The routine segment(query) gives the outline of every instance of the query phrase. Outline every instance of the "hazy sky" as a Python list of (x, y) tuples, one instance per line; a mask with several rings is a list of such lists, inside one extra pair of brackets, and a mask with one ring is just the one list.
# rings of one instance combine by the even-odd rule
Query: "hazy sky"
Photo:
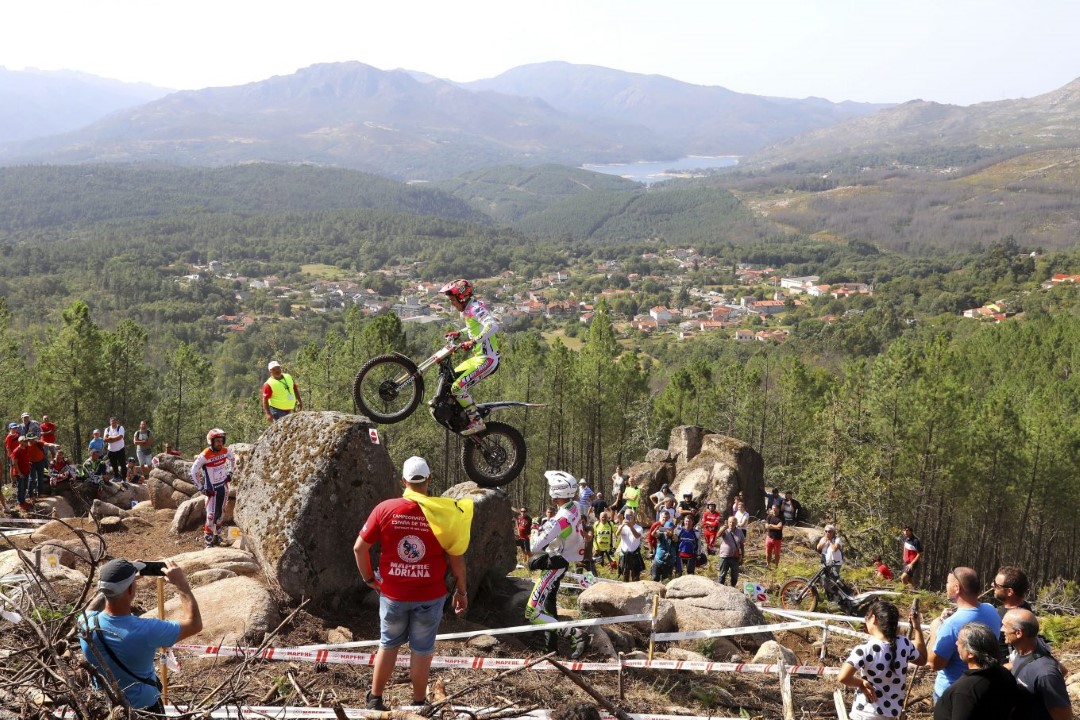
[(684, 81), (762, 95), (885, 102), (921, 99), (962, 104), (1039, 95), (1080, 77), (1080, 3), (1076, 0), (571, 0), (351, 0), (261, 1), (237, 0), (13, 0), (0, 6), (0, 64), (8, 68), (73, 69), (107, 77), (180, 89), (241, 84), (295, 71), (314, 63), (356, 60), (384, 69), (406, 68), (460, 81), (490, 77), (525, 63), (557, 60), (665, 75)]

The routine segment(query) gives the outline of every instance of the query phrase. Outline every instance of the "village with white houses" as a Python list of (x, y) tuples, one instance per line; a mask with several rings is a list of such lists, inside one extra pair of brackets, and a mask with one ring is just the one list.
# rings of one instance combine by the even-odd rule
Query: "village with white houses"
[[(605, 299), (617, 330), (650, 334), (669, 333), (683, 339), (702, 333), (724, 333), (738, 341), (783, 342), (790, 332), (784, 326), (784, 314), (803, 306), (811, 297), (840, 300), (873, 295), (873, 286), (861, 282), (821, 283), (818, 276), (785, 277), (772, 268), (743, 264), (721, 268), (728, 278), (734, 276), (734, 284), (698, 287), (691, 284), (690, 271), (720, 270), (720, 262), (686, 247), (642, 254), (641, 259), (662, 267), (666, 272), (649, 274), (625, 273), (619, 261), (609, 260), (573, 270), (560, 270), (527, 280), (508, 270), (496, 277), (474, 279), (480, 292), (507, 328), (542, 321), (549, 324), (590, 323), (597, 303)], [(369, 315), (391, 312), (410, 323), (444, 322), (452, 315), (448, 305), (437, 293), (441, 283), (418, 279), (420, 263), (407, 263), (377, 271), (400, 291), (394, 296), (379, 295), (364, 272), (351, 279), (326, 279), (299, 274), (291, 276), (287, 285), (274, 275), (252, 278), (230, 273), (224, 263), (212, 262), (205, 266), (194, 265), (179, 281), (188, 282), (208, 277), (232, 283), (243, 307), (255, 292), (271, 297), (280, 313), (281, 302), (289, 303), (290, 314), (329, 312), (354, 305)], [(635, 307), (635, 302), (619, 302), (620, 298), (636, 299), (647, 282), (665, 289), (669, 297), (683, 299), (677, 308), (670, 304), (636, 308), (635, 314), (619, 313), (619, 308)], [(999, 323), (1015, 313), (1004, 300), (962, 311), (963, 317)], [(241, 332), (268, 315), (264, 310), (216, 317), (225, 332)], [(581, 279), (620, 279), (599, 291), (583, 292)], [(1062, 283), (1080, 283), (1080, 275), (1057, 274), (1041, 285), (1045, 290)], [(817, 318), (825, 322), (835, 321), (840, 315), (828, 313)]]

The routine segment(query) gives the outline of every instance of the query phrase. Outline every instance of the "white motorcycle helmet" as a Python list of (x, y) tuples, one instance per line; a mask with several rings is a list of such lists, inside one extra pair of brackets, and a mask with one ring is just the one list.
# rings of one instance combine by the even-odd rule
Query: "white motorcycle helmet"
[(554, 470), (550, 470), (545, 472), (544, 476), (548, 484), (548, 492), (550, 497), (556, 499), (572, 499), (576, 494), (578, 489), (576, 478), (570, 474), (566, 472)]

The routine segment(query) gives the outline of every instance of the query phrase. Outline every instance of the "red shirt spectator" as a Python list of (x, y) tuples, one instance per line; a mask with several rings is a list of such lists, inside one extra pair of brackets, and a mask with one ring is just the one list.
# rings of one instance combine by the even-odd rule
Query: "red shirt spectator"
[(20, 435), (17, 427), (13, 429), (10, 429), (8, 434), (5, 438), (5, 452), (9, 459), (12, 455), (12, 452), (18, 447), (19, 443), (18, 439)]
[(46, 458), (46, 454), (44, 446), (40, 440), (32, 440), (28, 442), (28, 455), (31, 463), (36, 463), (44, 461)]
[(520, 540), (525, 540), (529, 539), (533, 523), (531, 518), (525, 513), (520, 513), (516, 519), (517, 538)]
[(18, 476), (24, 477), (29, 475), (31, 466), (30, 451), (30, 444), (23, 440), (12, 452), (11, 457), (13, 464), (13, 469)]
[(372, 512), (360, 533), (361, 540), (370, 544), (381, 543), (379, 566), (382, 594), (391, 600), (406, 602), (425, 602), (440, 598), (448, 594), (444, 579), (447, 567), (446, 553), (435, 536), (418, 502), (402, 498), (394, 498), (380, 503)]
[(44, 415), (41, 424), (40, 422), (41, 434), (41, 440), (46, 443), (56, 443), (56, 434), (57, 425), (53, 423), (48, 415)]
[(873, 560), (876, 570), (881, 577), (886, 580), (893, 580), (894, 578), (892, 571), (888, 566), (884, 564), (879, 555), (872, 559)]

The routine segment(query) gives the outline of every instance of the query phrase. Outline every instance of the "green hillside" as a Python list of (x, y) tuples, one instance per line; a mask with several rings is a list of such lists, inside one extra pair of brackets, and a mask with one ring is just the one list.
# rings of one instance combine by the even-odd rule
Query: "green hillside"
[(558, 165), (543, 165), (534, 167), (502, 166), (469, 172), (434, 184), (433, 186), (467, 202), (475, 209), (502, 223), (514, 223), (531, 214), (543, 211), (562, 200), (573, 197), (640, 190), (641, 184), (619, 177)]
[(740, 244), (759, 237), (762, 231), (752, 214), (730, 191), (711, 183), (690, 181), (684, 182), (670, 181), (639, 190), (575, 196), (562, 201), (543, 211), (527, 217), (515, 226), (522, 231), (553, 237), (607, 241), (650, 239), (662, 239), (677, 243), (725, 241)]
[(385, 212), (425, 215), (484, 223), (486, 218), (462, 201), (436, 189), (407, 185), (375, 175), (340, 169), (268, 164), (250, 164), (217, 169), (191, 168), (152, 164), (127, 165), (35, 166), (0, 168), (0, 233), (136, 217), (156, 217), (175, 212), (230, 213), (247, 216), (268, 212), (311, 211), (377, 208)]

